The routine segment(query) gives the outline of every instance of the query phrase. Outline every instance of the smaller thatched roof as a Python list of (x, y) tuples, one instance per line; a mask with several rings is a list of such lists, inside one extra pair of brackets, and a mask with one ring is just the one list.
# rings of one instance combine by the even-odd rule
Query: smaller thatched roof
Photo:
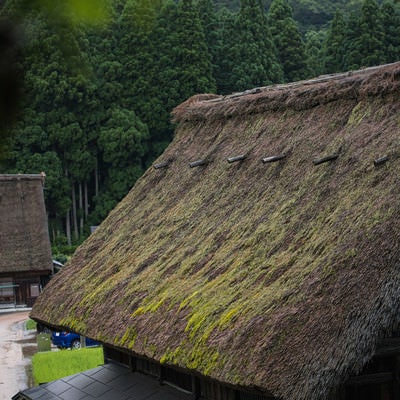
[(43, 186), (43, 175), (0, 175), (0, 274), (28, 271), (52, 271), (51, 252), (44, 201)]

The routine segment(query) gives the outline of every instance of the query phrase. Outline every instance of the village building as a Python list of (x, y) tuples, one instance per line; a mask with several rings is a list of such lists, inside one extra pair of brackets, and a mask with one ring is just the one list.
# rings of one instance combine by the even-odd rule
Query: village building
[[(36, 301), (31, 317), (56, 329), (69, 329), (102, 342), (108, 364), (103, 368), (124, 371), (120, 386), (115, 383), (119, 372), (101, 381), (104, 398), (112, 398), (118, 389), (119, 398), (153, 398), (149, 392), (131, 392), (134, 382), (153, 382), (176, 393), (154, 394), (154, 398), (186, 398), (216, 400), (399, 400), (400, 358), (400, 63), (293, 83), (269, 86), (227, 96), (202, 95), (193, 97), (175, 109), (176, 134), (172, 143), (82, 246)], [(82, 391), (97, 371), (62, 381), (62, 390)], [(50, 383), (34, 390), (56, 394)], [(30, 399), (29, 390), (15, 398)]]
[(44, 286), (48, 281), (53, 269), (43, 191), (44, 175), (19, 175), (0, 175), (0, 307), (19, 306), (31, 307)]

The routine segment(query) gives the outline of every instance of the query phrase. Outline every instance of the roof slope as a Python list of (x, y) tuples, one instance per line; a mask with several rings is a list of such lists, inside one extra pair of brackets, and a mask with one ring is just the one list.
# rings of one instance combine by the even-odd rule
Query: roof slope
[[(190, 99), (174, 111), (178, 125), (175, 139), (158, 161), (170, 161), (168, 168), (149, 169), (100, 227), (78, 250), (69, 265), (47, 286), (43, 296), (36, 302), (32, 316), (55, 326), (67, 326), (89, 336), (164, 362), (195, 370), (224, 382), (260, 388), (284, 399), (324, 399), (332, 387), (360, 369), (373, 353), (377, 340), (388, 334), (399, 321), (400, 271), (400, 205), (398, 199), (400, 176), (400, 63), (383, 67), (284, 86), (273, 86), (227, 97), (201, 96)], [(287, 158), (275, 163), (261, 163), (262, 157), (287, 154)], [(340, 155), (335, 161), (314, 165), (313, 160), (334, 154)], [(207, 158), (208, 165), (189, 169), (189, 162)], [(248, 157), (240, 162), (228, 163), (227, 158), (244, 154)], [(375, 167), (373, 160), (388, 155), (389, 161)]]
[(47, 225), (47, 219), (44, 202), (43, 187), (43, 175), (0, 175), (0, 273), (6, 273), (26, 271), (52, 271), (51, 251)]

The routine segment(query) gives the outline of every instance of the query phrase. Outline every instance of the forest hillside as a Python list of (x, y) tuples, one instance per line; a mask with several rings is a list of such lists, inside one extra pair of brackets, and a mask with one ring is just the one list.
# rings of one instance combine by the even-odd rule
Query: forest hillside
[[(310, 29), (317, 29), (326, 27), (334, 16), (335, 12), (339, 10), (345, 14), (359, 10), (364, 0), (289, 0), (288, 2), (293, 10), (293, 16), (296, 21), (303, 32), (305, 32)], [(213, 0), (217, 8), (225, 7), (233, 11), (238, 10), (240, 6), (240, 0)], [(262, 3), (267, 11), (271, 5), (272, 0), (262, 0)], [(378, 0), (378, 3), (382, 3), (382, 0)]]

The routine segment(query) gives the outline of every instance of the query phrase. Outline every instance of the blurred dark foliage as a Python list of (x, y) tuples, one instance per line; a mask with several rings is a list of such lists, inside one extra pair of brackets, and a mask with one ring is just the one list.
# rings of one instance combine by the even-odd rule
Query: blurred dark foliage
[(1, 147), (4, 146), (6, 138), (10, 135), (11, 126), (17, 114), (20, 96), (20, 90), (22, 78), (22, 74), (18, 72), (16, 57), (18, 49), (18, 42), (16, 29), (11, 23), (5, 20), (0, 20), (0, 156), (1, 154)]

